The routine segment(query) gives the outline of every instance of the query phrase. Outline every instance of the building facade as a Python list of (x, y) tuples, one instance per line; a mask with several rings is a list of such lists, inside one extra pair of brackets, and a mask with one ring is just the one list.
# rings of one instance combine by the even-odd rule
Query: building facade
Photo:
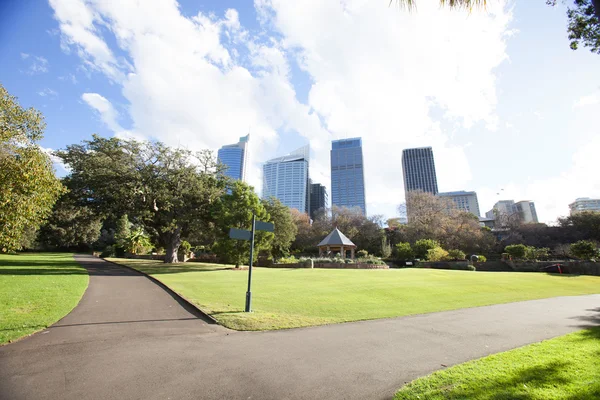
[(309, 147), (305, 146), (293, 152), (288, 155), (270, 160), (264, 163), (263, 168), (263, 198), (274, 197), (278, 199), (286, 206), (290, 208), (294, 208), (302, 212), (308, 213), (310, 209), (309, 164)]
[(418, 190), (434, 194), (438, 194), (438, 187), (433, 152), (431, 147), (404, 149), (402, 153), (402, 162), (404, 183), (405, 193)]
[(533, 201), (522, 201), (515, 203), (515, 212), (519, 215), (519, 220), (523, 223), (537, 223), (539, 222), (535, 206)]
[(363, 155), (362, 150), (362, 142), (361, 138), (352, 138), (332, 141), (331, 158), (331, 183), (332, 205), (340, 207), (359, 207), (366, 216), (366, 208)]
[(477, 196), (476, 192), (458, 191), (451, 192), (437, 193), (438, 196), (452, 199), (452, 200), (458, 209), (464, 211), (468, 212), (480, 217), (480, 210)]
[(318, 183), (310, 184), (310, 211), (309, 213), (311, 218), (314, 220), (318, 210), (326, 208), (328, 204), (328, 194), (325, 186)]
[(235, 180), (246, 181), (246, 168), (248, 153), (248, 147), (249, 135), (240, 138), (239, 143), (224, 146), (219, 149), (217, 156), (219, 162), (226, 166), (224, 174)]
[(496, 219), (500, 216), (509, 217), (515, 215), (515, 202), (512, 200), (501, 200), (496, 203), (490, 211), (486, 212), (486, 218), (491, 219)]
[(584, 198), (577, 198), (573, 203), (569, 204), (570, 211), (570, 215), (574, 215), (580, 212), (587, 211), (591, 211), (600, 212), (600, 199)]
[(496, 220), (496, 227), (502, 227), (512, 222), (529, 223), (537, 223), (539, 222), (534, 202), (532, 201), (520, 201), (516, 203), (512, 200), (503, 200), (496, 203), (492, 209), (486, 213), (486, 218)]

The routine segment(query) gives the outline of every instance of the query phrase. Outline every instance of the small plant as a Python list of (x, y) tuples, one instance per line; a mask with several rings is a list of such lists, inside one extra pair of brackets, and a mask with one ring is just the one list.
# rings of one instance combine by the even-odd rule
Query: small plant
[(462, 261), (466, 259), (466, 255), (463, 251), (454, 249), (455, 250), (450, 250), (448, 251), (448, 255), (449, 259), (455, 260), (458, 261)]
[(487, 258), (483, 255), (478, 255), (477, 258), (477, 262), (486, 262), (487, 260)]
[(300, 259), (300, 260), (293, 256), (289, 256), (291, 257), (283, 257), (279, 259), (278, 259), (277, 263), (280, 264), (294, 264), (298, 263), (302, 261), (302, 259)]
[(369, 256), (368, 252), (365, 250), (358, 250), (356, 253), (357, 257), (360, 258), (364, 258)]

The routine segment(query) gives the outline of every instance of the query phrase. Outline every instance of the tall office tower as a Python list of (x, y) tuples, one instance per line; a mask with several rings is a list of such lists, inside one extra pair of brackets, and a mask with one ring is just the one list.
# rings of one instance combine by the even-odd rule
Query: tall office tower
[(246, 167), (248, 154), (247, 147), (248, 149), (249, 134), (240, 138), (239, 143), (223, 146), (218, 151), (218, 161), (226, 166), (225, 174), (235, 180), (245, 181), (246, 177)]
[(449, 192), (441, 193), (436, 194), (441, 197), (446, 197), (452, 199), (457, 208), (460, 210), (468, 212), (480, 217), (480, 210), (479, 206), (476, 192), (457, 191), (453, 192)]
[(520, 201), (515, 204), (515, 212), (518, 213), (520, 221), (523, 223), (539, 223), (538, 219), (536, 209), (533, 201)]
[(287, 155), (270, 160), (264, 163), (263, 168), (263, 198), (274, 197), (278, 199), (286, 206), (290, 208), (294, 208), (307, 214), (310, 210), (309, 165), (309, 146), (305, 146)]
[(364, 177), (364, 169), (361, 138), (352, 138), (332, 141), (331, 158), (331, 182), (332, 204), (333, 206), (354, 208), (352, 207), (359, 207), (362, 211), (366, 216), (365, 186)]
[(513, 200), (501, 200), (496, 203), (490, 211), (486, 212), (486, 217), (490, 219), (498, 219), (499, 216), (510, 217), (515, 214), (515, 204)]
[(583, 198), (577, 198), (573, 203), (569, 204), (570, 211), (570, 215), (575, 215), (578, 213), (585, 211), (591, 211), (600, 212), (600, 199), (597, 198), (595, 199), (585, 197)]
[(310, 184), (310, 217), (314, 220), (318, 210), (326, 208), (328, 203), (328, 194), (325, 186), (318, 183)]
[(433, 152), (431, 147), (425, 147), (421, 148), (404, 149), (402, 153), (402, 160), (404, 183), (405, 193), (418, 190), (434, 194), (438, 194), (438, 187)]

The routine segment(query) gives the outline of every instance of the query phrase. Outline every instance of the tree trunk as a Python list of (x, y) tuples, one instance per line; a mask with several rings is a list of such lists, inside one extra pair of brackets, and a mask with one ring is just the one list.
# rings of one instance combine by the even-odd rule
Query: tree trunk
[(171, 232), (165, 235), (165, 239), (166, 247), (164, 263), (178, 263), (178, 250), (181, 244), (181, 232), (178, 227), (174, 232)]

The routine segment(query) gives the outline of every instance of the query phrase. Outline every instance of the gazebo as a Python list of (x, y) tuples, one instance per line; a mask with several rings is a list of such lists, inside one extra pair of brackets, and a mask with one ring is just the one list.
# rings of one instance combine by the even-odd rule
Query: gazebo
[[(356, 245), (349, 239), (340, 231), (336, 228), (318, 244), (319, 252), (319, 256), (329, 256), (332, 252), (333, 254), (338, 253), (344, 258), (349, 258), (354, 259)], [(347, 256), (350, 251), (350, 257)]]

